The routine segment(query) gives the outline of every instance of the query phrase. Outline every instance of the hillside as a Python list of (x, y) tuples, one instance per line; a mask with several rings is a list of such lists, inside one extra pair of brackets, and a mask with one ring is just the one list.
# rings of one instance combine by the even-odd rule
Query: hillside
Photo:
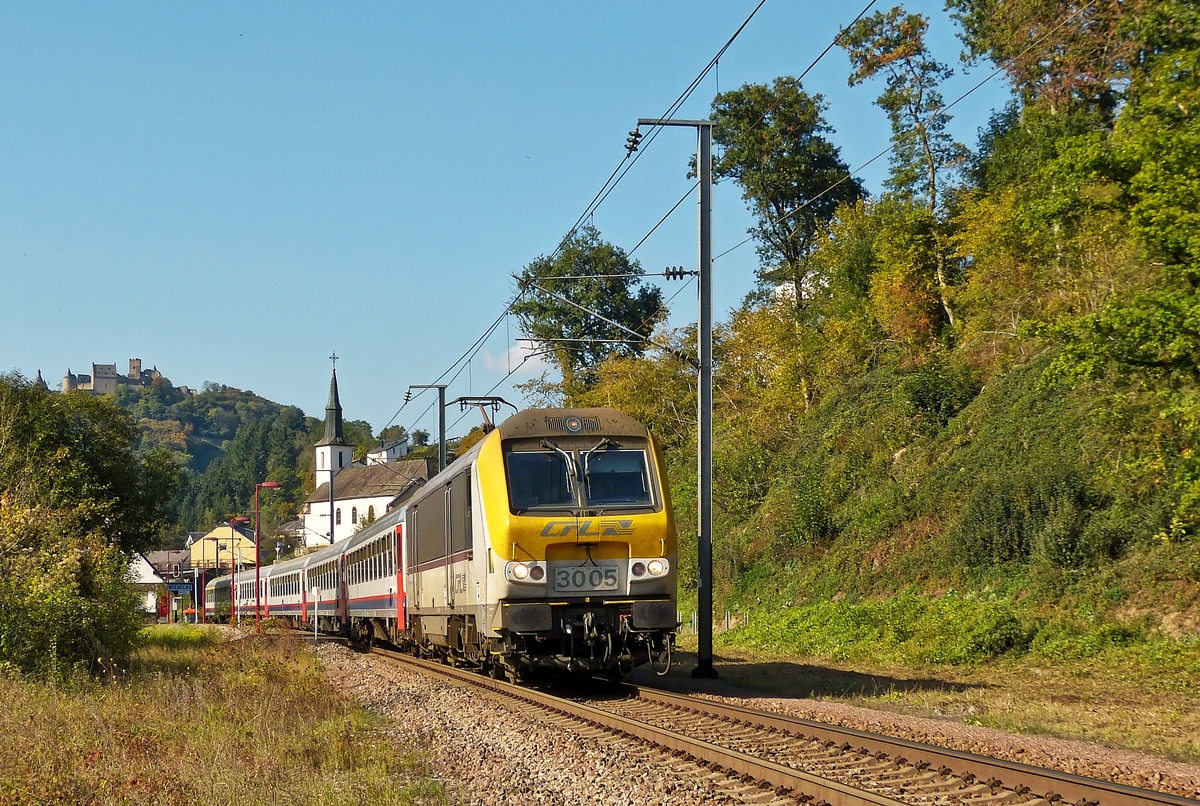
[[(278, 482), (282, 487), (262, 497), (263, 528), (269, 530), (297, 516), (299, 506), (312, 490), (312, 448), (323, 433), (323, 421), (306, 416), (298, 407), (280, 404), (246, 391), (208, 382), (198, 394), (186, 395), (164, 378), (147, 387), (122, 386), (115, 395), (118, 405), (132, 413), (140, 432), (140, 450), (160, 446), (170, 451), (186, 471), (186, 483), (176, 499), (175, 538), (180, 542), (191, 531), (205, 530), (233, 515), (251, 514), (255, 483), (269, 480)], [(356, 459), (377, 442), (367, 422), (345, 421), (345, 435), (356, 447)]]
[[(716, 334), (715, 568), (718, 611), (752, 612), (752, 625), (721, 639), (768, 652), (969, 664), (1008, 654), (1083, 658), (1177, 639), (1194, 654), (1200, 636), (1200, 266), (1200, 16), (1192, 5), (1159, 0), (1134, 7), (1102, 4), (1105, 24), (1028, 5), (1000, 20), (991, 4), (951, 2), (968, 57), (995, 59), (1015, 88), (1013, 103), (983, 122), (974, 148), (950, 140), (938, 111), (938, 85), (947, 68), (924, 44), (925, 21), (898, 8), (862, 18), (841, 42), (855, 68), (850, 80), (875, 87), (896, 142), (887, 192), (870, 198), (841, 162), (821, 104), (791, 76), (722, 93), (712, 103), (718, 176), (734, 180), (758, 222), (750, 231), (761, 257), (760, 286)], [(544, 399), (621, 408), (650, 424), (668, 447), (681, 532), (682, 597), (694, 596), (695, 380), (687, 361), (663, 350), (639, 355), (558, 353), (563, 382), (530, 385)], [(547, 308), (528, 308), (526, 332), (540, 338), (570, 335)], [(537, 278), (586, 274), (587, 251), (577, 265), (530, 264)], [(691, 333), (658, 333), (680, 352), (692, 351)], [(1026, 46), (1039, 27), (1068, 33)], [(1081, 57), (1071, 71), (1061, 67), (1060, 46)], [(812, 204), (835, 181), (842, 198)]]

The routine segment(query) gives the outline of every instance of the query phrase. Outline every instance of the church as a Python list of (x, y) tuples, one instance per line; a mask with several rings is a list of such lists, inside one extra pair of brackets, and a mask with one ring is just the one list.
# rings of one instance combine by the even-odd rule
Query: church
[(315, 445), (315, 490), (305, 503), (303, 513), (303, 544), (305, 548), (316, 548), (349, 538), (362, 526), (370, 523), (406, 501), (429, 477), (429, 464), (425, 459), (403, 460), (404, 447), (386, 446), (369, 454), (367, 463), (353, 462), (353, 446), (344, 438), (342, 413), (335, 368), (333, 372), (326, 412), (324, 437)]

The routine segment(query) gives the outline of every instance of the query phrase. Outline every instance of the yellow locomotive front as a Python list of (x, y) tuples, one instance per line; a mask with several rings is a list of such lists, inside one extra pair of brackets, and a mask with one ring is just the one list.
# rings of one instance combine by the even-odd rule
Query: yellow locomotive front
[(476, 461), (487, 540), (487, 626), (494, 662), (514, 677), (531, 668), (546, 667), (588, 672), (605, 671), (615, 676), (647, 661), (663, 666), (668, 663), (676, 622), (676, 534), (661, 451), (646, 428), (628, 416), (610, 409), (545, 409), (525, 411), (508, 419), (482, 444)]

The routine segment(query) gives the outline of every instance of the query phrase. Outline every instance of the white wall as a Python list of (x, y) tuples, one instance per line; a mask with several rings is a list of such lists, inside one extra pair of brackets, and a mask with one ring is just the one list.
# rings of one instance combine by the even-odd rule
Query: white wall
[[(388, 495), (368, 498), (335, 501), (335, 509), (340, 509), (342, 514), (341, 523), (334, 526), (335, 543), (354, 535), (359, 525), (351, 521), (351, 510), (356, 507), (360, 522), (367, 514), (369, 507), (374, 506), (376, 519), (381, 518), (386, 512), (386, 508), (394, 496)], [(318, 547), (328, 545), (329, 507), (328, 500), (309, 504), (309, 513), (303, 516), (305, 528), (304, 535), (304, 547)]]

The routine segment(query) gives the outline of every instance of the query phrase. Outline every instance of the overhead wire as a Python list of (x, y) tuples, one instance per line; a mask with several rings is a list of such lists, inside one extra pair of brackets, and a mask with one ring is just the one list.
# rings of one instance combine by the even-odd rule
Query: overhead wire
[[(592, 220), (595, 212), (611, 194), (664, 127), (654, 126), (647, 140), (637, 152), (629, 151), (609, 176), (552, 254), (552, 258), (557, 255), (585, 220)], [(719, 70), (719, 60), (767, 1), (761, 0), (725, 44), (660, 118), (665, 119), (676, 112), (696, 90), (710, 71)], [(470, 361), (498, 326), (500, 321), (510, 315), (512, 308), (524, 293), (523, 289), (507, 306), (494, 323), (453, 363), (436, 380), (441, 381), (458, 365), (458, 371), (450, 379), (451, 383), (461, 375), (463, 359)], [(775, 219), (770, 223), (782, 223), (839, 186), (854, 173), (870, 165), (891, 151), (894, 146), (889, 146), (793, 210)], [(850, 24), (843, 28), (796, 80), (802, 80), (836, 45), (847, 29), (860, 19), (874, 6), (877, 0), (870, 0)], [(1005, 68), (1001, 66), (950, 103), (938, 108), (927, 117), (924, 125), (942, 115), (990, 81)], [(627, 254), (631, 255), (639, 249), (679, 207), (695, 188), (694, 183), (668, 211)], [(1027, 47), (1016, 59), (1056, 32), (1089, 7), (1090, 2)], [(522, 368), (532, 356), (527, 354), (516, 367), (512, 367), (509, 354), (509, 371), (488, 391), (489, 395)], [(656, 316), (690, 285), (690, 280), (656, 309)], [(752, 235), (714, 257), (714, 262), (753, 240)], [(752, 128), (761, 124), (779, 102), (765, 111)], [(435, 404), (431, 403), (416, 420), (420, 421)], [(404, 408), (406, 402), (389, 421), (389, 426)], [(453, 424), (457, 425), (467, 415), (465, 411)], [(902, 136), (908, 136), (918, 130), (914, 128)]]
[[(813, 68), (835, 47), (846, 31), (865, 15), (879, 0), (870, 0), (849, 24), (841, 28), (837, 34), (815, 59), (809, 64), (796, 80), (797, 84), (804, 79)], [(638, 248), (644, 244), (647, 239), (673, 214), (692, 191), (698, 186), (698, 182), (690, 187), (684, 194), (634, 247), (627, 254), (632, 255)], [(766, 119), (779, 105), (783, 99), (781, 98), (777, 100), (765, 110), (755, 123), (750, 126), (750, 130), (753, 130), (760, 126)], [(720, 53), (713, 61), (719, 61)], [(732, 43), (732, 37), (730, 41), (725, 47)], [(831, 188), (824, 191), (828, 193)], [(652, 140), (647, 142), (648, 146)], [(719, 65), (714, 65), (714, 67), (719, 67)]]
[[(604, 202), (662, 130), (662, 126), (654, 126), (645, 143), (635, 152), (629, 150), (552, 253), (551, 258), (556, 257), (586, 219)], [(659, 118), (666, 119), (676, 112), (692, 95), (711, 71), (716, 67), (720, 59), (749, 24), (768, 0), (761, 0), (715, 55)]]
[[(465, 360), (469, 361), (478, 351), (486, 340), (497, 328), (525, 293), (521, 292), (512, 300), (508, 304), (500, 315), (468, 349), (434, 380), (433, 384), (437, 384), (457, 366)], [(392, 424), (408, 404), (410, 399), (406, 399), (402, 405), (383, 427), (386, 428)], [(421, 390), (413, 399), (420, 396), (425, 390)], [(457, 378), (461, 372), (461, 367), (459, 371), (453, 378)]]
[[(1006, 65), (1017, 60), (1062, 28), (1093, 5), (1089, 3), (1082, 6), (1056, 26), (1031, 43), (1022, 51), (1010, 59), (1006, 60), (994, 70), (951, 102), (935, 109), (920, 123), (896, 136), (895, 141), (913, 135), (978, 90), (1006, 69)], [(897, 146), (894, 142), (869, 159), (847, 172), (844, 176), (792, 210), (768, 221), (771, 225), (783, 223), (850, 179), (853, 174), (859, 172), (890, 152)], [(755, 238), (751, 235), (712, 258), (714, 262), (745, 245)]]
[[(662, 130), (663, 126), (654, 126), (646, 141), (638, 151), (629, 150), (613, 171), (557, 246), (551, 257), (556, 257), (585, 220), (593, 220), (595, 212), (604, 202)], [(712, 58), (659, 118), (666, 119), (675, 113), (696, 91), (710, 72), (719, 69), (719, 61), (763, 7), (767, 0), (761, 0)], [(458, 370), (447, 383), (452, 383), (461, 375), (464, 366), (469, 366), (471, 361), (498, 326), (500, 321), (506, 318), (525, 291), (521, 291), (505, 308), (495, 322), (454, 362), (433, 382), (438, 384), (458, 366)], [(696, 186), (692, 187), (672, 207), (629, 253), (633, 253), (674, 213)], [(408, 404), (407, 399), (384, 427), (390, 427)], [(510, 370), (501, 383), (517, 371), (510, 366)], [(527, 357), (518, 365), (517, 370), (526, 362)], [(427, 413), (428, 409), (417, 420)]]

